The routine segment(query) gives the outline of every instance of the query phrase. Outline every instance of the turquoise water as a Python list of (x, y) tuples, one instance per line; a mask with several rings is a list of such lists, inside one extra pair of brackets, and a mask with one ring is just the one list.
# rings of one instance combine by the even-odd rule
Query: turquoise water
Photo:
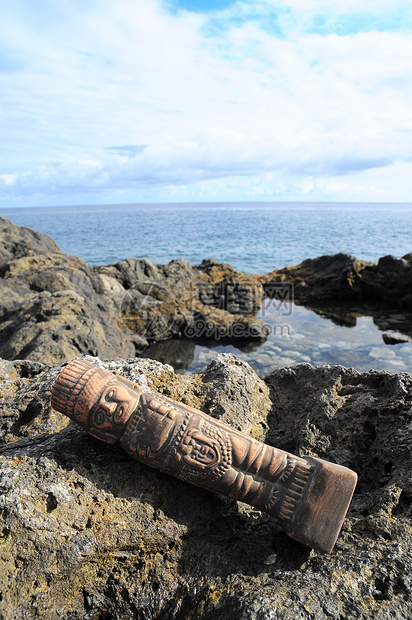
[(79, 207), (0, 209), (0, 215), (8, 217), (16, 224), (28, 226), (52, 236), (64, 252), (80, 256), (91, 264), (108, 264), (129, 257), (146, 257), (157, 263), (166, 263), (175, 258), (183, 258), (194, 264), (211, 257), (223, 262), (228, 262), (238, 270), (251, 273), (263, 273), (325, 254), (345, 252), (364, 260), (375, 261), (388, 253), (400, 257), (412, 251), (412, 204), (316, 203), (223, 203), (205, 204), (192, 204), (93, 206)]
[[(28, 226), (53, 237), (64, 252), (80, 256), (91, 264), (108, 264), (131, 256), (148, 258), (156, 263), (166, 263), (175, 258), (183, 258), (196, 265), (209, 256), (231, 265), (242, 272), (263, 273), (325, 254), (344, 252), (352, 254), (361, 259), (375, 262), (382, 256), (390, 254), (400, 257), (412, 251), (412, 204), (296, 203), (217, 203), (211, 204), (94, 206), (59, 208), (0, 209), (0, 216), (8, 217), (16, 224)], [(412, 315), (375, 308), (336, 308), (320, 314), (299, 306), (294, 306), (289, 316), (278, 316), (274, 308), (266, 307), (263, 318), (272, 329), (267, 341), (260, 346), (250, 344), (243, 350), (217, 342), (209, 342), (206, 346), (184, 341), (162, 342), (147, 350), (144, 355), (172, 364), (178, 372), (194, 372), (202, 369), (217, 352), (233, 352), (247, 361), (262, 377), (274, 368), (304, 362), (315, 364), (341, 364), (365, 371), (371, 369), (412, 372)], [(395, 336), (395, 343), (386, 344), (383, 336)]]

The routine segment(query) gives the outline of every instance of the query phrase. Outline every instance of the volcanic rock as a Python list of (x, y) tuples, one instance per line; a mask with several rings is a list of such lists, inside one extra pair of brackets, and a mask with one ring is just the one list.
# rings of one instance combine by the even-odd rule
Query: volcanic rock
[(227, 311), (236, 315), (254, 316), (262, 306), (264, 295), (264, 290), (254, 275), (239, 272), (234, 269), (228, 263), (220, 263), (213, 259), (202, 260), (202, 263), (196, 267), (197, 280), (199, 292), (199, 299), (203, 304)]
[(55, 253), (61, 251), (56, 243), (48, 236), (33, 230), (27, 227), (21, 227), (12, 223), (9, 219), (0, 216), (0, 264), (6, 261), (26, 256), (51, 252)]
[[(0, 255), (0, 355), (8, 359), (29, 359), (52, 363), (69, 359), (83, 353), (108, 358), (115, 356), (133, 356), (151, 343), (182, 336), (188, 339), (198, 340), (207, 338), (230, 342), (262, 341), (266, 338), (265, 323), (255, 317), (264, 291), (252, 276), (245, 276), (228, 266), (211, 261), (197, 268), (182, 260), (174, 260), (166, 265), (156, 265), (147, 259), (130, 258), (112, 265), (91, 267), (82, 259), (61, 253), (56, 244), (48, 237), (27, 228), (16, 226), (4, 218), (0, 218), (0, 240), (4, 242)], [(217, 291), (223, 289), (231, 295), (218, 302)]]
[(384, 302), (393, 306), (397, 306), (408, 311), (412, 311), (412, 252), (399, 259), (390, 255), (380, 258), (376, 266), (369, 265), (364, 268), (362, 276), (362, 285), (364, 297)]
[(93, 272), (84, 260), (55, 251), (43, 254), (26, 255), (16, 259), (6, 261), (0, 267), (0, 284), (1, 288), (0, 307), (0, 355), (9, 359), (31, 359), (48, 363), (66, 360), (83, 353), (108, 357), (115, 355), (133, 355), (136, 349), (118, 325), (115, 317), (106, 304), (106, 300), (98, 293)]
[(412, 311), (412, 254), (408, 254), (400, 259), (390, 255), (380, 258), (377, 264), (359, 260), (350, 255), (339, 253), (305, 260), (297, 266), (287, 267), (256, 277), (262, 284), (267, 297), (276, 297), (289, 289), (288, 298), (298, 303), (320, 307), (326, 302), (377, 302), (393, 308), (400, 308), (407, 311)]
[[(180, 259), (165, 265), (156, 265), (147, 259), (131, 258), (106, 266), (90, 266), (80, 258), (63, 254), (51, 238), (26, 228), (17, 226), (5, 218), (0, 219), (0, 355), (8, 359), (30, 359), (52, 364), (85, 353), (105, 358), (135, 356), (150, 344), (176, 338), (182, 338), (201, 343), (231, 343), (241, 348), (264, 341), (271, 328), (256, 316), (267, 296), (277, 308), (292, 301), (310, 306), (313, 310), (338, 321), (342, 314), (336, 304), (355, 302), (359, 305), (371, 302), (406, 311), (412, 311), (412, 253), (400, 259), (389, 256), (381, 258), (377, 264), (364, 262), (343, 253), (303, 261), (300, 265), (276, 270), (265, 275), (242, 274), (228, 265), (209, 258), (196, 267)], [(327, 305), (336, 305), (330, 313)], [(397, 330), (406, 331), (400, 324)]]
[(334, 300), (346, 301), (361, 298), (361, 284), (362, 272), (368, 264), (344, 253), (337, 254), (323, 256), (313, 259), (307, 259), (298, 265), (275, 270), (261, 277), (265, 292), (269, 298), (278, 294), (282, 284), (291, 286), (290, 298), (304, 304), (319, 304), (325, 301)]
[(404, 619), (412, 617), (412, 454), (412, 376), (382, 372), (361, 373), (344, 368), (301, 365), (272, 372), (264, 381), (234, 355), (220, 355), (199, 375), (177, 376), (169, 366), (148, 360), (111, 360), (86, 359), (211, 414), (274, 445), (299, 455), (312, 454), (353, 468), (359, 475), (358, 487), (338, 541), (331, 555), (322, 555), (286, 537), (276, 520), (249, 507), (172, 478), (129, 458), (119, 447), (103, 444), (50, 408), (50, 392), (61, 366), (50, 367), (30, 360), (0, 362), (0, 415), (3, 444), (0, 450), (0, 556), (1, 560), (0, 615), (4, 620), (21, 618), (59, 620), (129, 619), (206, 620), (320, 619)]

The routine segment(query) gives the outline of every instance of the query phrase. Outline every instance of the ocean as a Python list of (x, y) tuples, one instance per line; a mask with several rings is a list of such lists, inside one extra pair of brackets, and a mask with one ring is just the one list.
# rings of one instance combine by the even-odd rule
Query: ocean
[[(0, 209), (0, 215), (49, 235), (56, 241), (63, 252), (82, 257), (90, 264), (109, 264), (128, 257), (146, 257), (156, 263), (166, 263), (175, 258), (182, 258), (194, 265), (207, 258), (230, 263), (235, 269), (250, 273), (263, 273), (325, 254), (345, 252), (364, 260), (376, 262), (380, 257), (389, 254), (400, 257), (412, 251), (412, 204), (364, 203), (207, 203), (83, 206)], [(202, 369), (216, 352), (231, 351), (250, 363), (261, 376), (274, 368), (305, 362), (315, 364), (344, 364), (365, 372), (371, 368), (392, 371), (412, 371), (411, 315), (374, 308), (351, 307), (330, 309), (329, 316), (295, 305), (289, 316), (281, 316), (276, 308), (264, 307), (264, 318), (271, 327), (271, 333), (264, 344), (242, 350), (216, 342), (201, 347), (191, 342), (175, 341), (152, 346), (145, 354), (173, 365), (178, 372), (194, 372)], [(382, 337), (384, 333), (394, 335), (401, 341), (391, 345), (385, 344)]]
[(0, 209), (0, 214), (11, 219), (16, 224), (28, 226), (51, 236), (65, 253), (81, 256), (90, 264), (108, 264), (129, 257), (146, 257), (157, 263), (166, 263), (175, 258), (182, 258), (196, 265), (206, 257), (229, 263), (237, 270), (252, 273), (263, 273), (325, 254), (345, 252), (364, 260), (376, 261), (382, 256), (390, 254), (400, 257), (412, 251), (412, 204), (332, 203), (209, 203), (91, 206)]

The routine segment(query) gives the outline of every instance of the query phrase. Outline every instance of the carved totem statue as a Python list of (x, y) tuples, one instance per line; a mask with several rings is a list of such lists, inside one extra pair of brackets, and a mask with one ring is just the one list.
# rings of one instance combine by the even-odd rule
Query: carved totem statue
[(258, 441), (198, 410), (155, 393), (147, 392), (141, 386), (78, 358), (63, 368), (53, 388), (51, 401), (53, 408), (76, 421), (95, 437), (107, 443), (118, 443), (133, 457), (144, 463), (183, 480), (247, 503), (271, 514), (279, 519), (285, 532), (293, 538), (324, 553), (331, 552), (339, 533), (356, 485), (357, 475), (348, 468), (308, 456), (301, 458)]

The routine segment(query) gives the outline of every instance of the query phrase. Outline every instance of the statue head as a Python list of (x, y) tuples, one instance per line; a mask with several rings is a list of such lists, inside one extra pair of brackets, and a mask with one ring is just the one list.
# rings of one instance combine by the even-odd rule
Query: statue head
[(53, 388), (51, 400), (52, 407), (83, 426), (89, 433), (100, 439), (109, 443), (116, 443), (122, 436), (131, 415), (138, 403), (142, 388), (125, 379), (115, 375), (111, 372), (89, 363), (81, 359), (77, 359), (70, 362), (61, 372)]

